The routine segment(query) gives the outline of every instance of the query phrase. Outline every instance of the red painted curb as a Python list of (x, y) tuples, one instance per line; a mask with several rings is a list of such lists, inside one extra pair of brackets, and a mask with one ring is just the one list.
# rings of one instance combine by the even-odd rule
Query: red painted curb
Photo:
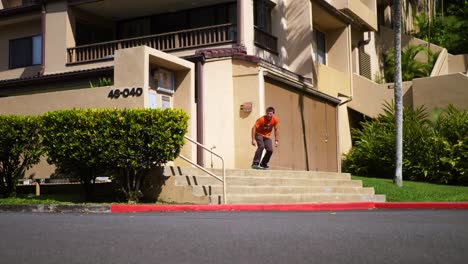
[(216, 205), (138, 205), (112, 204), (110, 209), (112, 213), (154, 212), (179, 212), (194, 211), (198, 212), (205, 211), (328, 211), (351, 210), (389, 209), (468, 209), (468, 202), (353, 202), (351, 203), (322, 203), (300, 204), (238, 204)]
[(376, 203), (375, 206), (376, 209), (468, 209), (468, 202), (382, 202), (380, 203)]
[(170, 212), (193, 211), (311, 211), (334, 210), (366, 210), (374, 208), (373, 202), (362, 202), (358, 203), (325, 203), (303, 204), (238, 204), (216, 205), (129, 205), (115, 204), (111, 205), (111, 213), (136, 212)]

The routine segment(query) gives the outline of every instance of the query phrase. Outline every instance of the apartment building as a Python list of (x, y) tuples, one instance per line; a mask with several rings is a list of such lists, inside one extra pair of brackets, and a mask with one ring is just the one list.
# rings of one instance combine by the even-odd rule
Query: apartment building
[[(250, 144), (250, 130), (256, 119), (264, 113), (266, 107), (273, 106), (280, 121), (281, 139), (270, 164), (273, 169), (328, 171), (340, 171), (341, 155), (351, 147), (350, 127), (355, 113), (373, 116), (373, 109), (387, 97), (374, 94), (374, 75), (381, 70), (379, 48), (385, 38), (378, 34), (378, 10), (383, 10), (379, 0), (179, 0), (163, 1), (141, 0), (1, 0), (0, 5), (0, 114), (38, 114), (57, 109), (82, 108), (183, 108), (190, 116), (188, 136), (221, 154), (227, 168), (249, 168), (255, 150)], [(220, 167), (220, 162), (187, 142), (182, 153), (204, 167)], [(42, 165), (37, 167), (37, 177), (48, 177), (49, 171)]]

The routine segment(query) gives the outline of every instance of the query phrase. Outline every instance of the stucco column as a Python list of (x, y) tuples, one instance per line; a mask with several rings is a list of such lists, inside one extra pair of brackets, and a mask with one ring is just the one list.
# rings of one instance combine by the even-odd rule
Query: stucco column
[(68, 13), (68, 5), (67, 1), (59, 1), (57, 2), (49, 2), (46, 4), (45, 33), (45, 57), (43, 58), (45, 61), (45, 74), (60, 72), (66, 71), (67, 53), (67, 47), (75, 47), (75, 42), (72, 28), (71, 19)]
[(253, 54), (254, 50), (254, 9), (252, 0), (239, 0), (238, 6), (241, 10), (238, 11), (241, 17), (238, 17), (238, 25), (241, 20), (242, 28), (240, 33), (242, 36), (238, 34), (238, 38), (240, 38), (246, 48), (247, 54)]

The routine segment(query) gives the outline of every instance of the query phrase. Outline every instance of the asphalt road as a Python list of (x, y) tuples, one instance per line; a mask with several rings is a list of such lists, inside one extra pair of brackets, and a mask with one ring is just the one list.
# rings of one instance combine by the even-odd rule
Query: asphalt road
[(377, 210), (373, 211), (305, 212), (213, 212), (122, 214), (102, 214), (0, 213), (0, 263), (464, 263), (468, 263), (468, 210), (420, 210), (416, 211)]

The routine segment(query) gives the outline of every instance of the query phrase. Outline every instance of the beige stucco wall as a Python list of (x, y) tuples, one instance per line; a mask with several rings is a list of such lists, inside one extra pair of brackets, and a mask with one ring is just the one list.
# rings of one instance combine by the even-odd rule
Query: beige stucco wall
[(415, 106), (424, 105), (427, 109), (428, 112), (437, 107), (447, 107), (448, 104), (452, 104), (458, 108), (463, 109), (468, 109), (468, 76), (460, 73), (455, 73), (446, 75), (433, 77), (414, 79), (413, 82), (413, 101)]
[[(347, 105), (351, 108), (367, 116), (376, 117), (383, 112), (382, 107), (385, 101), (389, 102), (394, 101), (394, 90), (387, 87), (392, 83), (386, 84), (378, 84), (371, 81), (361, 76), (354, 74), (353, 79), (354, 84), (353, 95), (352, 101)], [(411, 82), (403, 82), (402, 88), (404, 99), (403, 97), (403, 102), (405, 106), (411, 106)]]
[(242, 18), (242, 29), (241, 34), (239, 37), (241, 38), (241, 42), (246, 48), (248, 54), (255, 54), (254, 37), (254, 14), (253, 1), (247, 0), (238, 0), (240, 1), (242, 12), (241, 10)]
[(58, 2), (47, 3), (47, 9), (45, 19), (46, 31), (44, 39), (45, 39), (45, 74), (64, 71), (67, 57), (66, 46), (74, 46), (73, 36), (70, 21), (67, 10), (68, 6), (66, 1), (60, 1)]
[[(171, 55), (146, 47), (118, 50), (115, 56), (114, 86), (56, 91), (0, 98), (0, 114), (13, 114), (17, 115), (40, 114), (53, 110), (77, 108), (143, 108), (148, 107), (149, 79), (149, 73), (150, 65), (154, 67), (159, 66), (174, 72), (176, 90), (173, 96), (173, 107), (185, 110), (190, 115), (188, 136), (196, 139), (196, 106), (193, 102), (194, 94), (194, 67), (192, 63)], [(108, 97), (110, 90), (139, 87), (143, 88), (143, 94), (140, 96), (112, 99)], [(29, 176), (34, 173), (35, 177), (48, 177), (54, 168), (43, 162), (27, 172)], [(194, 160), (196, 156), (195, 148), (190, 144), (186, 144), (182, 150), (183, 155)], [(176, 159), (175, 164), (183, 163)]]
[(21, 77), (28, 77), (33, 75), (37, 75), (37, 73), (40, 69), (40, 65), (22, 68), (13, 69), (9, 69), (9, 41), (15, 39), (26, 37), (29, 37), (41, 34), (41, 22), (40, 17), (36, 16), (30, 18), (30, 20), (18, 23), (5, 25), (0, 25), (0, 80)]
[(369, 30), (377, 31), (377, 16), (376, 5), (375, 0), (332, 0), (331, 3), (335, 8), (344, 10), (346, 12), (351, 14), (360, 20), (362, 20), (369, 28)]
[[(235, 161), (235, 147), (233, 138), (235, 133), (234, 124), (235, 112), (235, 105), (233, 105), (233, 83), (232, 81), (233, 71), (232, 59), (224, 59), (220, 60), (208, 61), (204, 64), (203, 71), (203, 113), (204, 117), (203, 130), (203, 144), (209, 148), (215, 147), (214, 151), (219, 154), (224, 158), (225, 166), (229, 168), (234, 167)], [(211, 154), (204, 152), (205, 167), (211, 167)], [(213, 167), (217, 168), (221, 168), (221, 160), (213, 156)]]
[(431, 72), (430, 76), (435, 76), (448, 74), (449, 69), (448, 54), (449, 56), (447, 49), (443, 48), (440, 52), (435, 63)]
[[(313, 73), (312, 47), (313, 35), (311, 10), (312, 6), (310, 0), (281, 1), (277, 0), (275, 8), (272, 11), (271, 15), (272, 19), (272, 35), (278, 37), (278, 55), (274, 54), (259, 47), (253, 46), (252, 53), (270, 62), (301, 75), (312, 77)], [(245, 22), (247, 28), (252, 26), (247, 26), (250, 16)]]
[(278, 6), (284, 9), (282, 18), (276, 25), (281, 28), (279, 36), (279, 50), (280, 54), (283, 59), (283, 63), (286, 68), (298, 74), (303, 75), (311, 78), (313, 74), (313, 62), (312, 58), (313, 50), (312, 44), (313, 40), (313, 35), (312, 18), (311, 14), (312, 10), (311, 1), (307, 0), (296, 0), (294, 1), (282, 1), (283, 3)]
[(336, 70), (336, 69), (328, 66), (317, 63), (316, 66), (317, 70), (317, 74), (318, 80), (317, 87), (320, 91), (336, 97), (340, 94), (347, 96), (351, 96), (351, 83), (350, 74)]
[(334, 30), (330, 30), (326, 32), (327, 58), (327, 66), (331, 67), (339, 71), (347, 73), (351, 72), (350, 64), (351, 56), (351, 27), (350, 26)]
[(101, 87), (80, 89), (54, 92), (42, 93), (16, 96), (0, 98), (0, 113), (3, 114), (26, 115), (35, 114), (42, 114), (46, 112), (61, 109), (84, 108), (143, 108), (144, 104), (143, 97), (140, 97), (112, 99), (108, 98), (109, 91), (115, 87), (107, 86), (109, 87)]
[(454, 55), (450, 55), (449, 53), (448, 58), (448, 72), (451, 73), (462, 72), (466, 73), (468, 70), (468, 54)]
[[(352, 147), (351, 129), (350, 128), (348, 112), (348, 108), (347, 104), (342, 104), (344, 105), (338, 106), (338, 144), (339, 148), (338, 152), (340, 156), (347, 153)], [(344, 101), (348, 99), (346, 98), (339, 98)], [(338, 170), (341, 171), (341, 165)]]
[[(259, 95), (263, 92), (264, 87), (259, 85), (261, 84), (260, 77), (263, 81), (263, 76), (259, 75), (259, 69), (257, 65), (243, 61), (238, 60), (234, 60), (232, 65), (233, 81), (233, 101), (234, 127), (235, 131), (234, 135), (235, 153), (235, 168), (250, 168), (255, 149), (251, 144), (251, 129), (257, 118), (264, 114), (264, 97)], [(252, 103), (252, 112), (245, 112), (240, 109), (240, 105), (248, 102)]]

